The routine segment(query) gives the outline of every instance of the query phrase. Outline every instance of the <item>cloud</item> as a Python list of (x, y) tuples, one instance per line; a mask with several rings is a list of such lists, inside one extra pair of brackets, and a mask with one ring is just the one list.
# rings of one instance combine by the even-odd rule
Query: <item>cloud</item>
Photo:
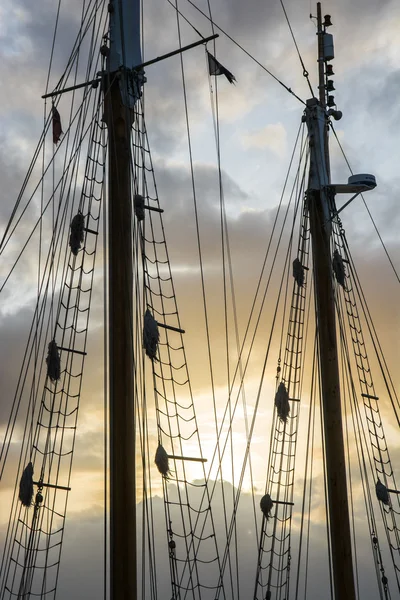
[[(104, 580), (104, 558), (103, 554), (104, 532), (104, 517), (101, 509), (92, 507), (77, 515), (72, 515), (66, 524), (63, 551), (63, 560), (60, 568), (58, 597), (62, 600), (75, 596), (93, 600), (102, 596)], [(238, 556), (241, 565), (240, 586), (241, 594), (248, 594), (253, 590), (258, 548), (256, 530), (260, 525), (259, 494), (254, 497), (257, 520), (257, 527), (254, 520), (253, 499), (251, 494), (242, 493), (237, 513), (236, 528)], [(308, 579), (307, 596), (310, 600), (318, 600), (323, 596), (329, 596), (329, 582), (327, 562), (327, 546), (323, 540), (325, 535), (325, 524), (312, 522), (309, 545), (303, 542), (300, 581), (300, 589), (304, 588), (305, 561), (307, 551), (309, 570), (312, 566), (313, 576)], [(170, 589), (171, 581), (168, 560), (168, 539), (165, 522), (164, 504), (161, 498), (155, 497), (152, 502), (153, 527), (157, 586), (159, 590)], [(359, 541), (358, 563), (359, 571), (363, 576), (360, 580), (361, 591), (365, 600), (371, 600), (376, 597), (377, 589), (374, 580), (374, 570), (368, 568), (370, 542), (363, 536)], [(214, 520), (218, 539), (223, 539), (225, 534), (225, 522), (221, 484), (217, 484), (214, 509)], [(197, 572), (204, 584), (216, 585), (218, 578), (218, 566), (212, 563), (205, 566), (199, 563)], [(297, 542), (291, 545), (291, 586), (294, 586), (297, 569)], [(231, 510), (233, 488), (228, 484), (224, 484), (226, 509)], [(177, 546), (176, 550), (177, 556), (181, 555), (183, 542), (178, 536), (174, 536)], [(202, 488), (198, 487), (192, 504), (196, 507), (196, 498), (202, 494)], [(176, 497), (177, 490), (170, 484), (171, 501)], [(143, 504), (137, 506), (139, 517), (145, 508)], [(228, 571), (224, 589), (230, 589)], [(139, 537), (143, 533), (141, 529), (141, 518), (139, 518)], [(235, 564), (234, 553), (232, 548), (231, 565)], [(177, 521), (173, 519), (173, 528), (178, 531)], [(0, 528), (0, 539), (4, 537), (5, 530)], [(204, 598), (214, 597), (204, 590)], [(202, 545), (209, 546), (211, 540), (205, 540)], [(220, 548), (221, 559), (224, 548), (223, 543)], [(140, 553), (139, 562), (144, 556)], [(211, 548), (208, 557), (212, 556)], [(145, 595), (144, 600), (151, 596)]]
[(245, 147), (254, 147), (258, 149), (268, 148), (269, 149), (280, 157), (285, 156), (286, 144), (286, 131), (281, 123), (268, 125), (260, 130), (244, 134), (242, 137)]
[[(273, 222), (291, 146), (304, 107), (221, 34), (217, 42), (217, 56), (237, 77), (236, 87), (219, 78), (218, 83), (222, 175), (240, 337), (242, 341)], [(376, 173), (379, 187), (366, 199), (394, 261), (399, 256), (398, 229), (399, 224), (396, 127), (398, 108), (394, 101), (398, 88), (398, 3), (355, 0), (350, 6), (343, 0), (323, 6), (332, 16), (337, 57), (334, 61), (336, 100), (345, 114), (340, 124), (343, 144), (356, 171)], [(180, 315), (184, 327), (187, 356), (205, 452), (210, 461), (216, 443), (195, 220), (191, 175), (188, 164), (186, 118), (179, 56), (146, 68), (145, 112), (155, 166)], [(37, 4), (21, 1), (3, 5), (7, 20), (0, 46), (5, 57), (0, 66), (0, 76), (7, 83), (0, 110), (1, 139), (0, 162), (0, 211), (2, 227), (6, 224), (42, 127), (43, 104), (40, 98), (45, 89), (56, 6), (46, 1)], [(103, 562), (101, 551), (103, 525), (100, 513), (103, 499), (103, 333), (99, 326), (102, 315), (101, 274), (96, 283), (93, 318), (94, 335), (89, 342), (63, 559), (67, 562), (61, 573), (59, 598), (99, 598), (102, 592)], [(237, 360), (236, 338), (231, 299), (228, 304), (229, 361), (226, 352), (219, 182), (207, 70), (203, 47), (184, 53), (185, 83), (197, 198), (197, 209), (206, 291), (217, 413), (220, 419), (227, 399), (227, 368), (232, 376)], [(219, 1), (212, 6), (214, 19), (300, 96), (307, 99), (309, 92), (279, 3)], [(397, 369), (399, 320), (398, 285), (359, 198), (341, 214), (377, 328), (385, 332), (384, 343), (390, 365)], [(0, 432), (6, 425), (31, 318), (36, 279), (35, 252), (28, 248), (10, 292), (3, 291), (0, 327), (0, 376), (3, 400), (0, 404)], [(264, 383), (252, 450), (256, 487), (263, 488), (274, 387), (280, 330), (273, 344)], [(177, 48), (176, 14), (167, 3), (145, 2), (145, 59)], [(271, 287), (274, 295), (267, 301), (253, 350), (254, 362), (245, 378), (249, 420), (253, 412), (284, 259), (280, 255)], [(310, 580), (310, 599), (321, 597), (321, 590), (327, 590), (326, 549), (322, 541), (325, 527), (321, 476), (315, 483), (312, 510), (311, 561), (317, 572)], [(252, 587), (257, 553), (251, 496), (243, 493), (238, 516), (238, 536), (244, 597)], [(54, 87), (68, 60), (71, 43), (79, 29), (81, 4), (70, 2), (62, 6), (49, 87)], [(306, 65), (315, 86), (315, 27), (308, 19), (309, 3), (289, 1), (285, 4)], [(9, 494), (14, 484), (26, 409), (24, 405), (17, 420), (17, 439), (10, 449), (8, 468), (1, 483), (1, 520), (8, 518)], [(170, 584), (163, 503), (158, 497), (154, 499), (160, 590)], [(369, 560), (367, 537), (360, 535), (363, 598), (376, 597)], [(234, 436), (235, 461), (238, 469), (245, 444), (245, 423), (240, 394)], [(211, 32), (210, 24), (187, 4), (179, 3), (184, 13), (205, 36)], [(336, 153), (333, 163), (334, 181), (345, 181), (349, 172)], [(381, 398), (382, 411), (393, 444), (397, 444), (385, 393)], [(37, 206), (16, 236), (14, 252), (18, 252), (30, 228)], [(189, 43), (199, 36), (181, 21), (182, 44)], [(219, 487), (216, 517), (219, 534), (225, 535)], [(161, 479), (152, 464), (153, 494), (161, 493)], [(155, 422), (151, 422), (150, 463), (157, 444)], [(70, 96), (63, 96), (59, 109), (67, 123)], [(223, 460), (224, 475), (230, 474), (230, 449)], [(295, 520), (299, 521), (300, 492), (296, 490)], [(76, 81), (86, 78), (83, 58)], [(13, 262), (3, 259), (1, 267), (3, 276)], [(152, 416), (155, 402), (149, 397), (147, 408)], [(191, 443), (191, 455), (196, 456), (198, 445)], [(288, 242), (288, 230), (284, 231), (283, 246)], [(216, 85), (213, 79), (213, 101), (216, 97)], [(357, 519), (364, 508), (358, 504)], [(250, 486), (248, 473), (244, 482)]]

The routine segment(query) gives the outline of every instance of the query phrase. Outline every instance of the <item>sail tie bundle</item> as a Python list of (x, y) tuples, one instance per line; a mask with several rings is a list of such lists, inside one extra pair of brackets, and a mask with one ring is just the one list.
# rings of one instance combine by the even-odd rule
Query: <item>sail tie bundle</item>
[(23, 471), (20, 481), (19, 488), (19, 499), (24, 506), (28, 507), (31, 505), (34, 491), (33, 486), (33, 465), (30, 461)]
[(282, 422), (286, 423), (288, 416), (290, 412), (289, 397), (285, 384), (281, 382), (278, 387), (275, 398), (275, 404), (279, 418)]
[(71, 222), (70, 229), (70, 234), (69, 243), (72, 253), (76, 256), (79, 250), (84, 239), (84, 217), (81, 211), (78, 212), (73, 218)]
[(380, 500), (383, 504), (388, 505), (390, 504), (390, 500), (388, 490), (386, 486), (381, 482), (379, 478), (378, 479), (376, 485), (376, 493), (378, 500)]
[(166, 451), (161, 444), (159, 444), (155, 456), (155, 463), (157, 467), (159, 472), (167, 479), (170, 477), (171, 471), (169, 465), (169, 457)]
[(62, 130), (61, 121), (60, 115), (57, 109), (53, 106), (52, 109), (52, 127), (53, 143), (56, 144), (58, 143), (63, 132)]
[(292, 266), (293, 270), (293, 276), (295, 280), (299, 287), (303, 287), (304, 283), (304, 268), (299, 259), (297, 257), (293, 262)]
[(144, 347), (147, 355), (151, 360), (155, 360), (157, 352), (159, 337), (158, 325), (156, 321), (148, 308), (147, 308), (144, 319), (143, 342)]
[(51, 381), (54, 382), (58, 381), (60, 379), (61, 373), (60, 357), (57, 345), (54, 339), (48, 344), (48, 352), (46, 360), (47, 366), (47, 374)]
[(273, 502), (269, 494), (265, 494), (261, 499), (260, 503), (260, 507), (262, 512), (268, 521), (271, 515), (270, 513), (273, 507)]
[(145, 214), (145, 209), (144, 198), (143, 196), (139, 194), (135, 194), (134, 197), (134, 212), (136, 217), (138, 221), (140, 221), (144, 220)]
[(345, 275), (346, 277), (343, 260), (337, 249), (335, 249), (332, 262), (333, 268), (337, 282), (344, 288), (345, 286)]

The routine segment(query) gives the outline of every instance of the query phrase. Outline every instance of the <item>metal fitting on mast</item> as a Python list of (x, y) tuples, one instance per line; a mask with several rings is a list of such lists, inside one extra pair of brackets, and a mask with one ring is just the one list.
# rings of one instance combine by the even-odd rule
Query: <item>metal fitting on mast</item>
[(109, 5), (110, 25), (110, 56), (109, 69), (111, 73), (117, 71), (121, 68), (131, 69), (142, 62), (141, 52), (140, 21), (140, 2), (137, 0), (111, 0)]
[(323, 224), (329, 236), (331, 232), (331, 214), (334, 209), (333, 196), (328, 191), (328, 187), (330, 182), (329, 175), (329, 168), (327, 160), (329, 157), (327, 150), (327, 117), (326, 112), (316, 98), (307, 100), (304, 119), (307, 125), (309, 135), (310, 153), (310, 169), (308, 187), (308, 194), (315, 192), (320, 192), (323, 215)]
[(107, 69), (109, 73), (115, 73), (119, 71), (125, 74), (119, 84), (123, 103), (126, 107), (133, 108), (136, 100), (140, 98), (141, 92), (141, 88), (145, 80), (143, 71), (137, 71), (132, 69), (142, 63), (141, 48), (140, 25), (140, 4), (139, 0), (111, 0), (108, 7), (110, 22), (109, 36), (110, 42), (110, 49), (108, 58)]

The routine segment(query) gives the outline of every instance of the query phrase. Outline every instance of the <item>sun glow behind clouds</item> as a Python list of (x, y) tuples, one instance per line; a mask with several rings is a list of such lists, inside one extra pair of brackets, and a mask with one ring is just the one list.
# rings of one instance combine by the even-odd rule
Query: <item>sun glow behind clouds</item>
[[(238, 240), (236, 255), (241, 267), (235, 271), (242, 328), (249, 311), (248, 304), (258, 272), (258, 263), (266, 244), (269, 222), (262, 211), (277, 204), (295, 132), (292, 124), (300, 121), (302, 106), (263, 73), (251, 71), (249, 59), (230, 53), (230, 47), (220, 38), (217, 54), (238, 77), (237, 87), (218, 80), (222, 166), (227, 176), (224, 182), (228, 205), (228, 222), (232, 238), (243, 225), (245, 233)], [(161, 174), (160, 196), (165, 213), (168, 243), (179, 247), (173, 254), (172, 271), (177, 280), (178, 304), (184, 315), (190, 369), (195, 388), (195, 400), (207, 471), (210, 466), (215, 447), (216, 436), (201, 318), (199, 271), (195, 249), (191, 214), (187, 208), (192, 206), (181, 89), (176, 83), (178, 74), (165, 63), (161, 68), (168, 84), (158, 88), (157, 71), (148, 69), (148, 129), (156, 155), (168, 154), (168, 159), (159, 170), (175, 174), (169, 181)], [(361, 171), (371, 164), (376, 165), (378, 181), (397, 172), (398, 159), (396, 129), (390, 126), (385, 100), (376, 85), (373, 63), (380, 64), (382, 82), (394, 72), (400, 52), (396, 30), (398, 6), (394, 2), (389, 11), (360, 3), (359, 22), (348, 31), (345, 6), (323, 7), (334, 15), (336, 50), (335, 75), (336, 99), (344, 115), (340, 125), (340, 138)], [(217, 233), (218, 180), (215, 165), (215, 143), (207, 80), (202, 62), (189, 81), (193, 86), (189, 115), (192, 128), (196, 181), (201, 190), (198, 203), (206, 208), (201, 217), (201, 229), (208, 260), (205, 264), (207, 290), (213, 303), (221, 299), (221, 279)], [(81, 412), (70, 506), (75, 514), (103, 504), (102, 444), (103, 424), (101, 409), (91, 403)], [(288, 84), (304, 90), (304, 81), (289, 36), (282, 25), (273, 32), (274, 23), (262, 20), (254, 36), (247, 35), (248, 48), (260, 56), (266, 56), (266, 61)], [(243, 483), (244, 491), (253, 486), (264, 491), (274, 393), (275, 373), (269, 372), (266, 377), (252, 443), (253, 485), (247, 471)], [(246, 432), (241, 397), (235, 419), (232, 452), (229, 441), (222, 462), (222, 478), (237, 485), (246, 444)], [(21, 126), (9, 117), (9, 99), (4, 98), (6, 145), (20, 163), (28, 163), (36, 136), (28, 123), (27, 138), (21, 133)], [(311, 519), (320, 526), (324, 522), (321, 444), (317, 439), (314, 452), (316, 480)], [(28, 23), (27, 9), (15, 8), (11, 32), (16, 42), (10, 45), (8, 58), (22, 54), (38, 41), (33, 28), (30, 40), (16, 34), (16, 27)], [(397, 230), (394, 217), (399, 189), (398, 185), (381, 198), (377, 209), (382, 216), (387, 212), (382, 224), (396, 242)], [(216, 400), (218, 420), (222, 418), (228, 395), (227, 386), (219, 381), (225, 378), (223, 359), (216, 359)], [(347, 227), (354, 213), (354, 238), (366, 229), (359, 202), (342, 214)], [(83, 398), (92, 397), (100, 379), (98, 366), (88, 365)], [(252, 376), (245, 385), (250, 423), (259, 384), (259, 376)], [(161, 477), (153, 464), (157, 442), (154, 435), (149, 446), (154, 481), (153, 494), (161, 494)], [(224, 19), (233, 20), (240, 7), (234, 3), (228, 7), (220, 5), (216, 20), (225, 27)], [(372, 117), (363, 81), (368, 80), (368, 90), (376, 92), (374, 103), (380, 106), (377, 123)], [(215, 326), (213, 350), (224, 352), (224, 338), (215, 315), (211, 323)], [(334, 156), (335, 181), (348, 177), (337, 150)], [(370, 286), (387, 289), (381, 258), (374, 263), (380, 275)], [(8, 214), (14, 194), (11, 185), (1, 190), (3, 206)], [(288, 2), (287, 9), (296, 16), (294, 23), (297, 32), (307, 14), (296, 15), (298, 3)], [(19, 88), (22, 75), (5, 71), (12, 90)], [(39, 110), (25, 100), (27, 115), (33, 110), (32, 119), (42, 119), (41, 105), (37, 94)], [(188, 465), (188, 479), (201, 479), (202, 469), (194, 463)], [(307, 65), (315, 65), (315, 47), (305, 42)], [(398, 445), (398, 433), (394, 425), (387, 427), (389, 441)], [(396, 311), (393, 307), (391, 322), (387, 327), (387, 337), (396, 330)], [(255, 2), (245, 9), (258, 17), (262, 7)], [(299, 455), (304, 457), (306, 440), (302, 434), (299, 439)], [(39, 70), (44, 82), (46, 67), (36, 62), (30, 66)], [(34, 279), (29, 263), (25, 282), (29, 287)], [(296, 491), (295, 520), (299, 517), (300, 493)], [(256, 352), (261, 364), (266, 336)], [(362, 246), (371, 251), (372, 242), (362, 237)], [(2, 498), (0, 515), (9, 517)], [(387, 101), (393, 104), (395, 85)], [(14, 312), (21, 308), (12, 296)], [(270, 42), (273, 46), (271, 55), (265, 52)], [(218, 476), (215, 463), (211, 471), (214, 478)], [(271, 355), (277, 356), (277, 346), (271, 348)], [(178, 191), (182, 192), (179, 204), (175, 202)], [(23, 102), (23, 98), (15, 94), (15, 102)], [(366, 32), (365, 23), (375, 25)], [(374, 262), (369, 254), (367, 268)], [(390, 344), (394, 346), (398, 337), (392, 337)], [(100, 392), (97, 397), (100, 406), (103, 398)], [(272, 39), (279, 34), (279, 45)], [(357, 487), (355, 500), (361, 499)], [(395, 290), (390, 289), (395, 304)], [(297, 463), (301, 471), (303, 458)], [(139, 481), (141, 475), (139, 459), (138, 464)], [(274, 65), (271, 56), (279, 59)], [(203, 81), (199, 90), (196, 81)], [(308, 417), (302, 414), (302, 424)]]

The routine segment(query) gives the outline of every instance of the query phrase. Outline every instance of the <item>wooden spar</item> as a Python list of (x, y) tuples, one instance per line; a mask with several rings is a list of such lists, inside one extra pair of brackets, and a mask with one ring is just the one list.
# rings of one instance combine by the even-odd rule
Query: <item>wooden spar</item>
[(168, 455), (168, 458), (176, 460), (188, 461), (199, 462), (205, 463), (208, 460), (204, 458), (191, 457), (174, 455)]
[[(219, 37), (219, 34), (214, 34), (171, 52), (167, 53), (156, 58), (136, 65), (132, 67), (132, 71), (140, 71), (145, 67), (156, 63), (181, 53), (185, 52), (185, 51), (206, 43)], [(43, 100), (50, 97), (55, 97), (64, 93), (90, 86), (96, 86), (103, 81), (103, 76), (100, 76), (92, 80), (58, 90), (42, 95)]]
[(122, 71), (119, 77), (109, 76), (110, 83), (105, 99), (105, 117), (108, 129), (109, 202), (108, 207), (108, 272), (109, 300), (108, 317), (109, 339), (109, 374), (110, 502), (110, 600), (137, 600), (136, 523), (136, 495), (135, 440), (132, 313), (133, 309), (132, 243), (132, 227), (130, 139), (133, 112), (123, 104), (120, 88), (120, 83), (123, 90), (124, 76)]
[[(321, 405), (323, 417), (328, 504), (331, 551), (335, 600), (355, 600), (355, 595), (345, 460), (342, 421), (335, 313), (335, 308), (330, 241), (331, 223), (327, 220), (328, 202), (326, 187), (329, 182), (329, 155), (327, 139), (327, 118), (325, 108), (325, 99), (322, 104), (313, 99), (307, 102), (306, 119), (310, 137), (310, 174), (307, 195), (307, 201), (309, 206), (315, 286), (315, 300), (320, 358), (321, 380)], [(324, 66), (322, 59), (324, 33), (321, 16), (321, 4), (317, 3), (318, 31), (319, 90), (325, 95)]]

